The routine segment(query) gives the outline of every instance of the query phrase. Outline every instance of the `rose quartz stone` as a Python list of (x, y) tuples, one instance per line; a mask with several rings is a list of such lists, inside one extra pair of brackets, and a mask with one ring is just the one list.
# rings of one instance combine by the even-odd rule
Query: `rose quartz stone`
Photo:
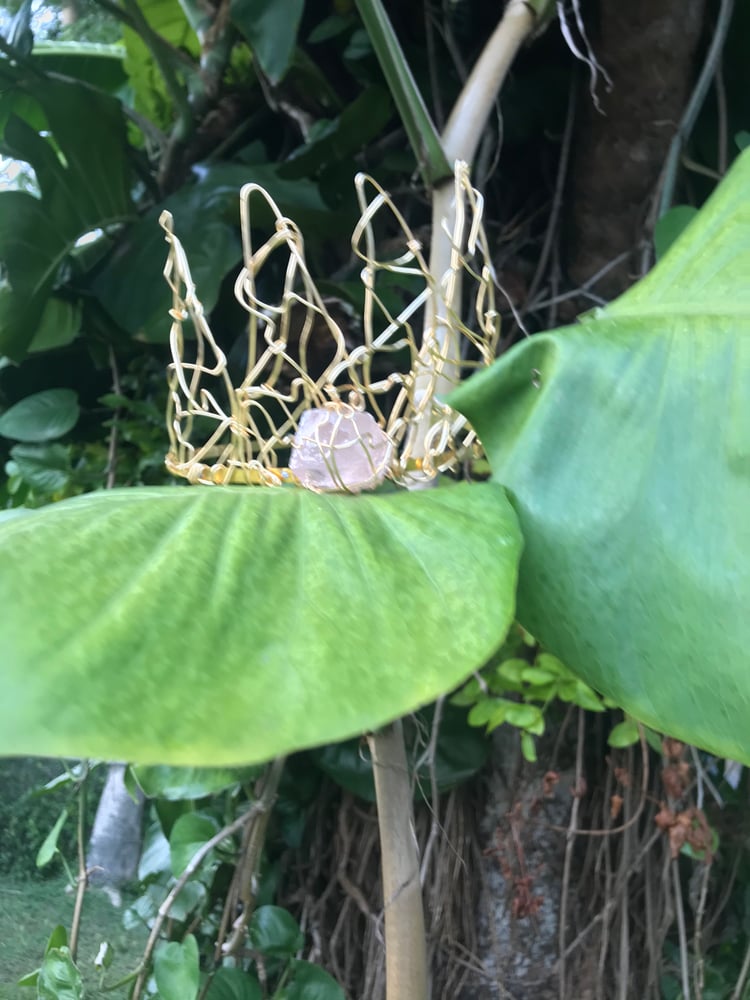
[(371, 415), (345, 406), (328, 408), (312, 408), (301, 415), (292, 446), (290, 469), (301, 484), (309, 489), (322, 491), (342, 490), (354, 493), (373, 488), (383, 481), (392, 461), (393, 444)]

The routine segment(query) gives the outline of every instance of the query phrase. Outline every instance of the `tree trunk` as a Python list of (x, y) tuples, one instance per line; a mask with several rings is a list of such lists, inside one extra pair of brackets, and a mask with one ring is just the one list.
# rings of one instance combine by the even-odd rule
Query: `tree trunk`
[(135, 877), (140, 856), (144, 805), (143, 795), (139, 792), (135, 801), (131, 796), (124, 785), (125, 764), (110, 764), (108, 775), (98, 806), (88, 850), (87, 867), (91, 883), (116, 888)]

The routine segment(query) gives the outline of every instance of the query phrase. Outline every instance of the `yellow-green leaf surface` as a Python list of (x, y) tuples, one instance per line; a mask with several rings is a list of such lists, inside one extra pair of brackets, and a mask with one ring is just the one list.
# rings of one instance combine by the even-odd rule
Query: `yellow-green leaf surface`
[(346, 737), (380, 725), (427, 702), (459, 683), (500, 645), (512, 619), (520, 540), (516, 519), (501, 487), (487, 483), (456, 485), (418, 493), (318, 495), (296, 488), (167, 487), (94, 493), (0, 522), (0, 753), (91, 757), (179, 765), (220, 765), (260, 761), (285, 752)]
[(529, 338), (455, 393), (451, 402), (468, 415), (484, 442), (495, 478), (508, 488), (526, 541), (519, 577), (518, 615), (524, 626), (591, 684), (650, 726), (750, 764), (750, 199), (750, 153), (745, 153), (701, 212), (654, 271), (618, 301), (569, 328)]

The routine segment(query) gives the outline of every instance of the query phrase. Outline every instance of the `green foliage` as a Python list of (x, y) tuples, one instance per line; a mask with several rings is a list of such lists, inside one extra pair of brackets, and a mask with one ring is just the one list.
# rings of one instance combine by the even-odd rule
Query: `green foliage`
[[(24, 119), (12, 114), (4, 129), (4, 152), (33, 166), (41, 193), (40, 199), (19, 191), (0, 191), (0, 257), (7, 271), (8, 281), (0, 287), (0, 351), (19, 361), (32, 343), (64, 263), (72, 258), (78, 238), (126, 219), (132, 211), (129, 189), (129, 166), (123, 155), (125, 133), (120, 103), (107, 95), (74, 82), (59, 83), (53, 87), (34, 81), (25, 83), (24, 90), (42, 112), (55, 141), (54, 146)], [(80, 121), (96, 121), (96, 131), (89, 134), (80, 129)], [(0, 79), (14, 74), (0, 63)]]
[(560, 660), (546, 652), (537, 652), (532, 661), (527, 657), (535, 641), (521, 629), (517, 629), (490, 664), (464, 686), (451, 700), (457, 705), (471, 707), (468, 718), (470, 725), (485, 728), (487, 733), (506, 723), (518, 729), (521, 735), (521, 747), (524, 757), (531, 762), (536, 760), (535, 738), (545, 733), (545, 714), (548, 707), (556, 700), (577, 705), (589, 711), (602, 712), (607, 707), (601, 698)]
[(750, 763), (747, 721), (750, 698), (744, 651), (749, 647), (750, 558), (748, 448), (748, 398), (742, 373), (746, 370), (750, 300), (745, 276), (750, 266), (750, 227), (744, 195), (750, 179), (750, 155), (744, 153), (698, 217), (653, 272), (615, 303), (586, 317), (579, 325), (528, 339), (454, 393), (452, 402), (467, 414), (483, 440), (495, 478), (510, 490), (525, 540), (518, 590), (518, 616), (523, 625), (585, 680), (641, 721), (720, 754)]
[[(63, 809), (69, 806), (72, 786), (67, 780), (68, 771), (61, 772), (60, 764), (52, 760), (6, 758), (0, 760), (0, 875), (12, 875), (18, 878), (32, 879), (38, 876), (37, 857), (40, 848), (54, 826)], [(76, 851), (75, 824), (70, 822), (62, 825), (56, 840), (58, 851), (71, 864), (75, 864)], [(103, 776), (96, 772), (90, 779), (91, 784), (86, 821), (88, 829), (93, 821), (97, 795), (102, 786)], [(59, 865), (54, 863), (44, 870), (45, 876), (59, 872)], [(40, 792), (49, 782), (54, 782), (50, 789)]]

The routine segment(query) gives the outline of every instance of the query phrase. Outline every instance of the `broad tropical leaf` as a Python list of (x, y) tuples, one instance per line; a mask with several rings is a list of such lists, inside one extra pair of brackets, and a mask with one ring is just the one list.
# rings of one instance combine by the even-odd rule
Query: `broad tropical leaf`
[[(125, 130), (120, 104), (113, 98), (78, 83), (58, 81), (52, 87), (44, 78), (25, 82), (19, 88), (35, 102), (44, 115), (52, 141), (47, 140), (22, 118), (11, 114), (4, 129), (1, 151), (34, 167), (41, 195), (40, 199), (21, 191), (0, 192), (0, 259), (7, 276), (0, 289), (0, 351), (17, 361), (23, 357), (43, 321), (45, 309), (59, 278), (61, 267), (81, 236), (126, 219), (132, 211), (129, 190), (129, 167), (124, 156)], [(81, 128), (81, 122), (96, 122), (96, 129)]]
[(750, 153), (745, 153), (693, 223), (650, 275), (610, 307), (588, 315), (576, 326), (529, 338), (453, 394), (450, 402), (469, 417), (483, 440), (496, 479), (508, 488), (526, 541), (519, 579), (518, 614), (523, 624), (569, 666), (643, 722), (715, 752), (750, 763), (750, 284)]
[(297, 488), (174, 487), (122, 490), (87, 495), (0, 522), (0, 658), (3, 694), (0, 704), (0, 753), (81, 756), (186, 765), (217, 765), (260, 761), (285, 752), (358, 734), (422, 705), (459, 683), (501, 644), (512, 618), (520, 539), (513, 511), (500, 487), (486, 483), (458, 485), (414, 493), (319, 495)]

